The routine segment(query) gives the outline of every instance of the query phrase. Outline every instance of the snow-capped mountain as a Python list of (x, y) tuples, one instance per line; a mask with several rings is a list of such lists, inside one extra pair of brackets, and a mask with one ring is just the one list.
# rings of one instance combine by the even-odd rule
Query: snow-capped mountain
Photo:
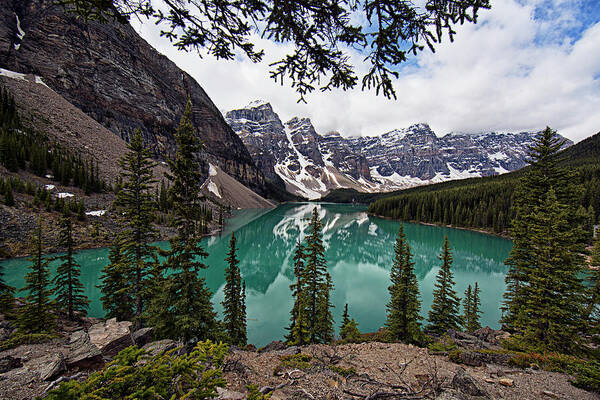
[(292, 193), (312, 199), (318, 198), (333, 188), (352, 188), (362, 191), (389, 191), (420, 185), (456, 179), (494, 175), (516, 170), (526, 165), (527, 149), (536, 134), (531, 132), (511, 133), (488, 132), (476, 134), (451, 133), (439, 138), (427, 124), (418, 124), (402, 129), (397, 129), (379, 136), (369, 137), (343, 137), (337, 132), (317, 133), (309, 118), (295, 118), (283, 123), (267, 101), (254, 101), (244, 108), (226, 112), (226, 120), (243, 141), (250, 152), (257, 166), (267, 178), (283, 186)]

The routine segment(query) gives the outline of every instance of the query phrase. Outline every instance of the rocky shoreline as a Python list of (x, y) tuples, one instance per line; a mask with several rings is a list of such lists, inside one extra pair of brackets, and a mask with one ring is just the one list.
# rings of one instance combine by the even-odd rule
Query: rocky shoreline
[[(290, 346), (276, 340), (258, 351), (251, 345), (243, 349), (231, 347), (223, 367), (223, 374), (228, 386), (219, 390), (219, 400), (246, 400), (248, 384), (256, 384), (262, 393), (270, 393), (272, 400), (295, 399), (438, 399), (451, 400), (498, 399), (600, 399), (600, 395), (571, 386), (569, 375), (530, 368), (522, 369), (509, 365), (510, 356), (501, 352), (498, 342), (508, 334), (485, 327), (471, 335), (453, 331), (448, 331), (448, 337), (458, 346), (459, 352), (434, 351), (410, 345), (372, 341), (356, 344)], [(146, 349), (152, 356), (174, 349), (178, 352), (185, 352), (190, 346), (170, 340), (153, 340), (153, 328), (143, 328), (133, 332), (132, 322), (83, 318), (75, 324), (60, 316), (58, 334), (44, 343), (22, 344), (13, 348), (4, 349), (7, 340), (14, 332), (13, 323), (0, 317), (0, 374), (0, 399), (29, 400), (43, 395), (65, 381), (86, 379), (90, 374), (106, 365), (120, 351), (133, 345)], [(377, 340), (376, 333), (364, 337)]]

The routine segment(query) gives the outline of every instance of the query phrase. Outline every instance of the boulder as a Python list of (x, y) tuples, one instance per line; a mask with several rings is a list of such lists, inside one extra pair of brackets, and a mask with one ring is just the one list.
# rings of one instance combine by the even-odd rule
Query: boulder
[(511, 387), (514, 386), (514, 382), (512, 379), (506, 378), (500, 378), (498, 382), (499, 384), (507, 387)]
[(0, 374), (5, 373), (13, 369), (22, 367), (23, 366), (22, 359), (8, 355), (0, 358)]
[(53, 380), (59, 375), (66, 371), (66, 366), (65, 359), (62, 353), (56, 353), (46, 358), (47, 359), (39, 370), (40, 378), (42, 380)]
[(68, 345), (69, 351), (66, 357), (65, 362), (68, 369), (74, 368), (85, 369), (96, 369), (104, 364), (102, 353), (90, 340), (89, 334), (82, 329), (71, 334)]
[(489, 398), (489, 395), (477, 381), (461, 367), (457, 371), (454, 376), (452, 380), (452, 387), (465, 395), (482, 397), (483, 398)]
[(246, 395), (243, 393), (233, 391), (222, 388), (217, 388), (217, 391), (218, 395), (217, 400), (242, 400), (246, 399)]
[(137, 346), (142, 347), (148, 343), (152, 341), (154, 328), (152, 327), (145, 327), (147, 328), (142, 328), (134, 332), (132, 335), (134, 341)]
[(128, 321), (123, 321), (117, 322), (116, 318), (113, 318), (106, 321), (91, 326), (88, 332), (91, 343), (100, 349), (103, 356), (111, 358), (124, 349), (135, 344), (130, 329), (132, 323)]
[(281, 341), (272, 341), (264, 347), (258, 351), (261, 352), (268, 352), (286, 350), (288, 346), (284, 343)]
[(143, 346), (143, 349), (149, 352), (150, 355), (153, 356), (161, 354), (165, 352), (174, 349), (179, 345), (175, 341), (168, 339), (164, 339), (157, 341), (151, 342)]
[(477, 330), (473, 332), (473, 335), (482, 341), (495, 345), (500, 344), (500, 341), (509, 337), (510, 337), (510, 334), (504, 331), (491, 329), (489, 326), (486, 326)]

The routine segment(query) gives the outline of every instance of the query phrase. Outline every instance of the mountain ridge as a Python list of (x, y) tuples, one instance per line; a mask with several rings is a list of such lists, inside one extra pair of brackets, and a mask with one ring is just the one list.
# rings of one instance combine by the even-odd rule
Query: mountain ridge
[(269, 179), (284, 185), (289, 192), (316, 200), (334, 189), (351, 189), (361, 192), (386, 192), (450, 180), (501, 174), (519, 169), (526, 165), (527, 149), (537, 132), (483, 132), (476, 134), (452, 133), (440, 137), (425, 123), (414, 124), (405, 128), (395, 129), (378, 136), (342, 136), (339, 132), (331, 131), (322, 134), (317, 131), (309, 118), (292, 117), (287, 123), (282, 121), (269, 102), (259, 99), (241, 108), (226, 112), (225, 119), (246, 145), (256, 164)]

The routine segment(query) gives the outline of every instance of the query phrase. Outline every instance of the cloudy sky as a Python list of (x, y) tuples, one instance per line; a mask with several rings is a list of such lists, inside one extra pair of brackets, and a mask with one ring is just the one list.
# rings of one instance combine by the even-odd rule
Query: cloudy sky
[[(290, 47), (260, 40), (257, 45), (267, 52), (263, 62), (256, 64), (241, 57), (233, 61), (218, 61), (208, 56), (200, 59), (197, 54), (178, 51), (167, 41), (159, 36), (159, 29), (152, 24), (135, 22), (134, 26), (145, 39), (196, 79), (222, 111), (239, 108), (256, 99), (268, 100), (284, 122), (295, 116), (310, 117), (318, 132), (338, 131), (344, 136), (375, 135), (421, 122), (428, 122), (439, 136), (454, 131), (462, 132), (539, 130), (548, 125), (573, 140), (578, 141), (600, 131), (600, 3), (596, 0), (492, 0), (493, 10), (482, 10), (478, 25), (469, 24), (459, 27), (454, 43), (443, 42), (434, 54), (427, 50), (412, 59), (395, 82), (398, 100), (390, 100), (359, 88), (351, 91), (315, 92), (307, 97), (308, 104), (297, 104), (298, 96), (290, 86), (282, 86), (269, 78), (269, 63), (282, 57)], [(367, 66), (360, 64), (360, 54), (352, 53), (360, 76)]]

